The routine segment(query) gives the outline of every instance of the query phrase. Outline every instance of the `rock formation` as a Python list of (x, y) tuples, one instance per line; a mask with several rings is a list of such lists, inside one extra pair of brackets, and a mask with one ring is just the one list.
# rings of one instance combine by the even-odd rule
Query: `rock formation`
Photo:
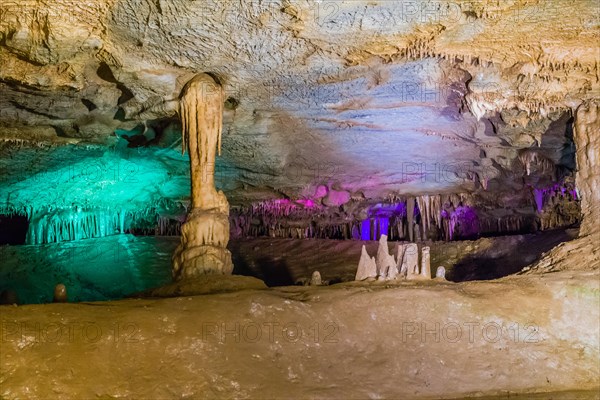
[[(360, 281), (370, 278), (376, 278), (382, 281), (386, 280), (405, 279), (409, 280), (428, 279), (432, 279), (430, 260), (430, 248), (425, 245), (422, 249), (421, 262), (419, 266), (419, 249), (417, 243), (399, 244), (397, 247), (397, 258), (389, 254), (386, 234), (382, 235), (379, 241), (377, 259), (370, 257), (364, 244), (362, 247), (358, 268), (355, 276), (355, 280)], [(445, 276), (445, 271), (443, 267), (441, 272), (439, 267), (437, 273), (441, 273)]]
[(396, 261), (397, 259), (396, 268), (399, 274), (400, 278), (406, 278), (407, 274), (407, 268), (405, 263), (404, 262), (404, 258), (406, 250), (407, 245), (405, 244), (398, 244), (397, 248)]
[(422, 246), (421, 261), (421, 268), (420, 273), (422, 277), (426, 279), (430, 279), (432, 278), (431, 274), (430, 257), (430, 249), (428, 246), (424, 246), (423, 248)]
[(314, 271), (311, 276), (310, 283), (311, 286), (319, 286), (323, 284), (321, 275), (319, 271)]
[(56, 285), (54, 289), (53, 302), (57, 303), (58, 302), (67, 302), (68, 300), (67, 290), (65, 285), (61, 283)]
[(576, 156), (577, 164), (576, 181), (581, 201), (581, 210), (583, 217), (578, 238), (570, 242), (562, 243), (547, 253), (538, 261), (532, 265), (524, 268), (524, 273), (552, 272), (567, 269), (575, 269), (592, 270), (600, 268), (600, 219), (600, 167), (600, 106), (597, 100), (580, 104), (575, 112), (574, 129), (574, 138), (577, 150)]
[(187, 217), (187, 221), (181, 227), (181, 243), (173, 255), (173, 277), (178, 279), (207, 274), (230, 274), (233, 269), (230, 252), (226, 248), (229, 238), (229, 206), (226, 198), (222, 191), (217, 191), (214, 184), (214, 170), (216, 151), (220, 154), (223, 110), (223, 93), (221, 85), (206, 73), (195, 76), (184, 88), (180, 100), (180, 112), (183, 128), (183, 152), (187, 148), (190, 155), (192, 208)]
[(575, 112), (574, 137), (577, 150), (576, 156), (577, 166), (576, 181), (581, 199), (581, 209), (583, 216), (580, 232), (580, 236), (584, 236), (594, 234), (598, 235), (600, 231), (600, 103), (597, 101), (581, 104)]
[(406, 248), (404, 255), (404, 262), (407, 273), (406, 272), (406, 277), (408, 280), (419, 279), (419, 264), (418, 266), (419, 257), (418, 246), (414, 243), (409, 243)]
[(388, 261), (386, 273), (386, 279), (389, 280), (394, 280), (398, 277), (399, 273), (399, 271), (397, 267), (397, 261), (395, 260), (393, 255), (388, 255)]
[(447, 279), (445, 277), (446, 272), (445, 267), (441, 266), (437, 268), (435, 278), (438, 279), (443, 280)]
[(357, 271), (355, 276), (355, 280), (360, 281), (365, 280), (371, 278), (373, 279), (377, 277), (377, 267), (376, 262), (374, 257), (370, 257), (367, 252), (365, 245), (363, 245)]
[(379, 241), (379, 245), (376, 258), (377, 276), (382, 280), (391, 279), (395, 279), (398, 271), (396, 269), (396, 261), (393, 256), (389, 254), (387, 239), (387, 235), (381, 235)]

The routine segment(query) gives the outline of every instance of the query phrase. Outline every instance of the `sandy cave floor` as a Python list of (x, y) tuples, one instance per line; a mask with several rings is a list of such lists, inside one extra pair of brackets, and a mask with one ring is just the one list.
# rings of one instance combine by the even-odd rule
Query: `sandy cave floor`
[[(573, 273), (562, 272), (535, 276), (514, 276), (492, 281), (462, 282), (347, 283), (326, 287), (299, 286), (244, 290), (228, 293), (160, 299), (135, 299), (93, 303), (2, 306), (2, 338), (0, 396), (7, 399), (26, 398), (282, 398), (308, 399), (313, 398), (357, 399), (376, 398), (454, 398), (477, 395), (502, 395), (521, 393), (570, 391), (542, 398), (596, 398), (600, 384), (600, 274), (584, 271)], [(260, 287), (255, 279), (247, 277), (224, 277), (197, 282), (200, 289), (210, 285), (215, 291), (237, 280), (237, 289)]]

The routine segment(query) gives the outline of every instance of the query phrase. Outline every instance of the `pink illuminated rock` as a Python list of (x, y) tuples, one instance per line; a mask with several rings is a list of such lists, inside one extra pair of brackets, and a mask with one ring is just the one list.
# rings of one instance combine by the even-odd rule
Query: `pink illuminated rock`
[(319, 185), (315, 190), (314, 197), (315, 199), (319, 199), (324, 197), (326, 196), (328, 192), (328, 188), (327, 187), (323, 185)]
[(342, 191), (330, 190), (328, 194), (323, 198), (323, 204), (327, 206), (339, 206), (347, 203), (350, 199), (350, 193), (346, 191)]

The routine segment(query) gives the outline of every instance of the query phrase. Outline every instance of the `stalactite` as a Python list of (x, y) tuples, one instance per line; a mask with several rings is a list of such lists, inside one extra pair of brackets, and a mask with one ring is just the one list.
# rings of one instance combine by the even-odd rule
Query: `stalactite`
[(414, 224), (414, 215), (415, 199), (411, 197), (407, 199), (407, 217), (408, 223), (409, 241), (413, 242), (414, 238), (414, 232), (413, 228)]

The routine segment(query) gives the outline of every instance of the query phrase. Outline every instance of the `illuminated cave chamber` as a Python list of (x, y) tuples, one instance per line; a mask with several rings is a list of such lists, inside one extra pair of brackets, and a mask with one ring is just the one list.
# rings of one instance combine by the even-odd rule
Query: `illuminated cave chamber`
[(399, 399), (475, 398), (597, 399), (600, 386), (600, 37), (597, 0), (351, 1), (258, 0), (87, 1), (0, 0), (0, 399), (104, 398)]
[[(590, 35), (583, 30), (580, 41), (563, 40), (562, 34), (580, 29), (556, 21), (552, 10), (538, 37), (516, 25), (510, 33), (504, 25), (491, 23), (514, 11), (510, 3), (483, 2), (480, 9), (462, 2), (469, 24), (448, 21), (419, 27), (401, 24), (375, 29), (377, 17), (359, 28), (347, 25), (349, 13), (334, 23), (307, 21), (291, 7), (263, 10), (269, 2), (254, 4), (248, 11), (263, 27), (254, 31), (253, 24), (210, 29), (210, 38), (177, 23), (182, 12), (192, 17), (201, 5), (189, 3), (182, 9), (147, 10), (154, 17), (143, 36), (126, 0), (89, 15), (110, 15), (106, 32), (92, 32), (88, 19), (71, 21), (78, 29), (68, 29), (51, 14), (44, 30), (57, 41), (39, 39), (41, 25), (12, 16), (2, 21), (0, 97), (0, 167), (4, 175), (0, 187), (0, 244), (11, 263), (36, 266), (48, 272), (43, 281), (89, 287), (93, 291), (74, 299), (113, 299), (203, 271), (256, 275), (272, 286), (306, 282), (317, 269), (325, 282), (351, 281), (364, 242), (370, 255), (383, 234), (392, 246), (409, 241), (431, 249), (432, 271), (443, 265), (452, 280), (493, 279), (525, 268), (557, 263), (542, 255), (559, 243), (584, 244), (593, 231), (597, 198), (595, 98), (598, 92), (598, 64)], [(1, 288), (35, 286), (41, 281), (21, 278), (6, 268)], [(101, 285), (86, 279), (76, 265), (93, 265), (106, 273)], [(393, 13), (394, 2), (370, 5), (350, 1), (346, 7)], [(116, 291), (105, 287), (111, 274), (126, 273), (131, 284)], [(500, 37), (524, 45), (515, 52), (490, 39)], [(82, 250), (93, 243), (100, 244), (89, 263)], [(554, 47), (539, 46), (540, 37), (553, 37)], [(580, 3), (581, 15), (590, 14), (585, 2)], [(233, 23), (227, 16), (214, 25)], [(582, 241), (569, 241), (580, 234)]]

